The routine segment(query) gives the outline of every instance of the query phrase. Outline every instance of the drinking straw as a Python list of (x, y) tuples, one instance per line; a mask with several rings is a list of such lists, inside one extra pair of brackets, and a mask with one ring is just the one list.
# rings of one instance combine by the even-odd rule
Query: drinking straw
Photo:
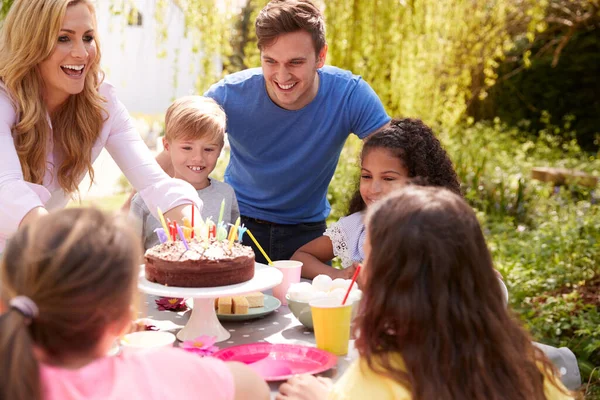
[(236, 220), (234, 225), (230, 232), (229, 246), (228, 246), (230, 250), (232, 248), (237, 232), (240, 222), (240, 218), (239, 216)]
[(179, 226), (174, 220), (173, 224), (174, 223), (175, 228), (177, 231), (181, 240), (183, 243), (186, 250), (189, 250), (189, 247), (181, 226)]
[(166, 223), (162, 212), (159, 207), (157, 207), (157, 211), (158, 213), (159, 219), (162, 225), (166, 236), (169, 241), (171, 241), (172, 240), (170, 235), (169, 230)]
[(254, 236), (248, 228), (246, 232), (247, 232), (249, 236), (255, 244), (267, 261), (269, 265), (273, 265), (273, 263), (270, 259), (266, 253), (255, 238)]
[(344, 297), (342, 302), (342, 306), (345, 305), (346, 301), (355, 282), (360, 271), (361, 267), (361, 265), (357, 265), (357, 267), (354, 274), (353, 275), (351, 283)]

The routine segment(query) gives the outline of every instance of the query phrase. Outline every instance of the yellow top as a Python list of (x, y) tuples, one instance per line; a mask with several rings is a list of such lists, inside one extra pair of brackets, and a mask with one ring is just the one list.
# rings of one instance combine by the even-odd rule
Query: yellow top
[[(411, 400), (412, 398), (410, 390), (395, 381), (381, 375), (377, 374), (368, 368), (367, 362), (360, 359), (353, 362), (346, 372), (334, 385), (328, 397), (328, 400), (362, 400), (366, 399), (389, 400)], [(574, 398), (561, 392), (547, 380), (545, 380), (545, 392), (547, 400), (573, 400)], [(402, 360), (397, 361), (403, 366)]]

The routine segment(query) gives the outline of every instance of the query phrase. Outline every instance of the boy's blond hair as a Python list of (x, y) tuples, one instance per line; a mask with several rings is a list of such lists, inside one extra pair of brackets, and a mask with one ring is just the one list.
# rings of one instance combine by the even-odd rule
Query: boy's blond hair
[(187, 96), (177, 99), (168, 109), (165, 118), (165, 139), (169, 142), (176, 139), (191, 140), (204, 139), (213, 140), (221, 145), (224, 143), (224, 136), (226, 124), (226, 117), (224, 112), (217, 102), (210, 98), (202, 96)]

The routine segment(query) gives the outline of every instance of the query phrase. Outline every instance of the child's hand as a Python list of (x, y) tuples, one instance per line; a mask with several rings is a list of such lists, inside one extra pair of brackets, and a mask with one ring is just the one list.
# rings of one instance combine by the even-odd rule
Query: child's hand
[(343, 270), (341, 270), (342, 274), (341, 278), (346, 279), (352, 279), (353, 276), (357, 268), (358, 263), (354, 263), (353, 265)]
[(321, 377), (316, 377), (307, 374), (305, 375), (298, 375), (291, 378), (285, 383), (280, 386), (279, 391), (276, 397), (276, 400), (315, 400), (326, 399), (332, 387), (332, 382), (330, 379)]

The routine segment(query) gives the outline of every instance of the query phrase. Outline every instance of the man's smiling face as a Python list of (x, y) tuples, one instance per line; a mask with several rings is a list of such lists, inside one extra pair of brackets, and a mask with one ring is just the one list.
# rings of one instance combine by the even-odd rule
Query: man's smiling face
[(318, 92), (319, 82), (317, 70), (324, 65), (327, 49), (326, 45), (317, 56), (311, 35), (305, 31), (301, 30), (295, 32), (279, 35), (275, 41), (261, 50), (261, 63), (269, 96), (279, 107), (289, 110), (299, 110), (311, 102)]

